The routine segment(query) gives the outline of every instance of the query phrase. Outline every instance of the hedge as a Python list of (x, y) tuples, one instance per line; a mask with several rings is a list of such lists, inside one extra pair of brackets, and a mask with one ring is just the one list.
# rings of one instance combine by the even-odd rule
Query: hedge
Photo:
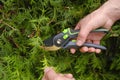
[(111, 31), (105, 36), (101, 42), (101, 44), (107, 47), (107, 51), (103, 51), (99, 54), (91, 53), (84, 53), (84, 54), (78, 51), (74, 55), (69, 52), (71, 51), (67, 50), (63, 50), (53, 51), (52, 52), (43, 50), (43, 49), (39, 47), (43, 45), (43, 40), (60, 32), (66, 28), (74, 28), (78, 21), (88, 14), (96, 9), (103, 4), (106, 0), (1, 0), (0, 3), (0, 80), (41, 80), (41, 79), (43, 75), (43, 71), (45, 67), (52, 66), (55, 70), (56, 72), (67, 73), (72, 73), (76, 79), (77, 80), (120, 80), (120, 47), (120, 30), (119, 32), (120, 26), (120, 22), (118, 21), (114, 24)]

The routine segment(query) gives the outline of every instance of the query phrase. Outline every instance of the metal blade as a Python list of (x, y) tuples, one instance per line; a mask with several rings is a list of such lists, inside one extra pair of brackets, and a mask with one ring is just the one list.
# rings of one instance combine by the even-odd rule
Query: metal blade
[(61, 48), (62, 47), (58, 47), (53, 45), (54, 46), (40, 46), (40, 48), (41, 48), (48, 51), (55, 51)]
[(53, 46), (53, 40), (55, 36), (53, 36), (49, 38), (44, 40), (43, 42), (45, 46)]
[(48, 51), (55, 51), (61, 48), (62, 47), (58, 47), (54, 45), (53, 40), (55, 36), (53, 36), (49, 38), (44, 40), (44, 42), (43, 40), (44, 46), (41, 46), (39, 47)]

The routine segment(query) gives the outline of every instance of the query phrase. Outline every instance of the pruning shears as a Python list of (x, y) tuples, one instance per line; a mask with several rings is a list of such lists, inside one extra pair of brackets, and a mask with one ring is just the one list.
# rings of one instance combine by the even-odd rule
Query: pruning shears
[[(77, 49), (83, 46), (92, 47), (103, 50), (107, 50), (105, 49), (107, 48), (101, 45), (90, 43), (85, 42), (82, 46), (78, 46), (77, 47), (75, 38), (77, 37), (80, 30), (74, 30), (70, 28), (66, 28), (68, 29), (65, 29), (60, 33), (54, 36), (44, 40), (43, 43), (44, 43), (44, 47), (42, 47), (46, 50), (51, 51), (55, 51), (62, 48), (63, 49), (68, 49), (73, 48)], [(106, 29), (98, 29), (91, 31), (91, 33), (94, 32), (100, 33), (99, 32), (107, 33), (109, 31)]]

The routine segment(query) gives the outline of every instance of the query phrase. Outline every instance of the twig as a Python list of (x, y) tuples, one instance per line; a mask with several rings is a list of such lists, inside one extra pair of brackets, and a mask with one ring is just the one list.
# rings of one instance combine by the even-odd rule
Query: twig
[(14, 30), (16, 30), (16, 29), (7, 23), (5, 22), (1, 19), (0, 22), (1, 23), (9, 27)]

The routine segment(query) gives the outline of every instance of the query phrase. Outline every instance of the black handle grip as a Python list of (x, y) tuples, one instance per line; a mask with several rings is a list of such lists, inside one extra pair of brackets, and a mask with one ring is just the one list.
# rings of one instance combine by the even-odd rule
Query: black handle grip
[(66, 48), (68, 49), (73, 48), (77, 49), (83, 46), (92, 47), (103, 50), (106, 50), (106, 47), (96, 44), (89, 43), (85, 43), (81, 46), (77, 46), (76, 43), (77, 42), (72, 42), (71, 40), (68, 44), (63, 47), (63, 48), (67, 49)]

